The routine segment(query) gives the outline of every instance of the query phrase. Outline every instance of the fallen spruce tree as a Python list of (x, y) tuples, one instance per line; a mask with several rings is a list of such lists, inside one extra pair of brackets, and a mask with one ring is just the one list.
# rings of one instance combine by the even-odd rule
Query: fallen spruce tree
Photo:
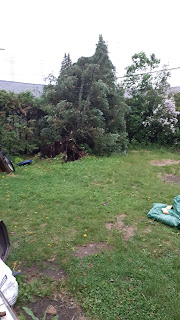
[(63, 161), (66, 162), (78, 160), (86, 155), (84, 151), (78, 146), (72, 138), (68, 137), (65, 137), (59, 141), (55, 141), (51, 144), (47, 146), (42, 147), (41, 150), (41, 156), (44, 157), (53, 158), (60, 154), (63, 154)]

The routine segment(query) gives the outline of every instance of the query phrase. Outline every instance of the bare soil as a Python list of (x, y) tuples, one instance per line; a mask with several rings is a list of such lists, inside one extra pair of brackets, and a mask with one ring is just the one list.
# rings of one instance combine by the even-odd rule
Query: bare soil
[[(38, 319), (42, 319), (46, 310), (47, 312), (46, 320), (51, 320), (57, 314), (59, 320), (87, 320), (83, 313), (81, 309), (72, 298), (70, 298), (64, 293), (57, 293), (55, 292), (52, 298), (48, 296), (42, 299), (36, 299), (36, 301), (25, 305), (30, 308)], [(49, 277), (54, 280), (63, 280), (67, 277), (64, 271), (55, 261), (55, 257), (51, 257), (48, 261), (44, 263), (43, 269), (38, 266), (34, 265), (31, 267), (21, 268), (21, 272), (26, 276), (26, 281), (29, 282), (33, 281), (36, 278), (38, 278), (43, 275)], [(18, 306), (13, 307), (18, 316), (23, 311)], [(33, 319), (27, 315), (23, 312), (27, 320)]]
[(151, 161), (151, 165), (156, 166), (167, 166), (171, 165), (178, 164), (180, 163), (180, 160), (165, 159), (160, 161), (153, 160)]
[[(47, 312), (46, 320), (50, 320), (56, 315), (58, 315), (58, 320), (87, 320), (82, 311), (79, 305), (75, 302), (73, 298), (69, 298), (66, 293), (62, 292), (54, 292), (53, 296), (48, 296), (42, 299), (36, 298), (36, 301), (24, 305), (29, 308), (35, 315), (38, 319), (42, 319), (46, 310)], [(19, 270), (26, 278), (27, 283), (31, 282), (43, 275), (57, 281), (64, 280), (66, 279), (66, 275), (64, 271), (59, 264), (57, 264), (55, 255), (50, 258), (43, 264), (43, 268), (37, 265), (35, 265), (28, 267), (19, 266)], [(82, 246), (79, 245), (74, 255), (80, 258), (90, 255), (99, 253), (105, 250), (109, 250), (111, 247), (105, 242), (96, 242), (94, 243), (90, 243), (86, 245)], [(18, 316), (22, 313), (22, 309), (18, 306), (15, 306), (14, 309)], [(29, 317), (23, 310), (24, 315), (27, 320), (31, 320), (33, 318)], [(41, 226), (44, 227), (44, 225)]]
[[(68, 297), (64, 296), (60, 297), (56, 300), (54, 300), (49, 297), (43, 298), (44, 299), (39, 299), (32, 303), (29, 303), (26, 307), (30, 308), (30, 309), (38, 319), (42, 319), (46, 310), (47, 310), (46, 320), (50, 320), (56, 315), (58, 315), (58, 320), (86, 320), (86, 318), (83, 314), (82, 310), (77, 305), (73, 299), (69, 299)], [(21, 310), (18, 308), (14, 308), (15, 312), (20, 315)], [(26, 320), (31, 320), (33, 319), (24, 312), (23, 313), (25, 314)]]
[(42, 275), (52, 278), (54, 280), (64, 280), (66, 277), (65, 273), (58, 264), (57, 264), (53, 261), (48, 261), (44, 263), (44, 268), (40, 268), (40, 267), (35, 265), (31, 267), (29, 267), (22, 269), (22, 275), (23, 273), (26, 277), (26, 281), (30, 282), (34, 280), (35, 278), (39, 278)]
[(161, 175), (159, 175), (160, 179), (164, 181), (165, 182), (173, 183), (176, 184), (180, 184), (180, 176), (171, 174), (167, 174), (163, 176)]
[(74, 254), (76, 256), (80, 258), (82, 258), (89, 255), (94, 255), (111, 249), (111, 245), (110, 247), (106, 242), (95, 242), (93, 243), (89, 243), (86, 245), (79, 245), (76, 250)]
[(107, 223), (106, 225), (107, 229), (112, 230), (112, 229), (116, 229), (122, 231), (122, 236), (125, 242), (131, 239), (134, 235), (137, 228), (124, 224), (124, 222), (123, 221), (126, 216), (125, 214), (122, 214), (117, 216), (117, 222), (113, 223)]

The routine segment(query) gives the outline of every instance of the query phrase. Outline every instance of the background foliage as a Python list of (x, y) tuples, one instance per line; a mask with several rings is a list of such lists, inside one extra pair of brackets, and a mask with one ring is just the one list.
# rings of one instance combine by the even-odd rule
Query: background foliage
[(144, 52), (140, 52), (139, 54), (135, 54), (132, 58), (133, 63), (127, 68), (126, 77), (123, 84), (128, 96), (126, 100), (131, 109), (131, 111), (127, 118), (127, 129), (130, 141), (134, 143), (135, 142), (144, 143), (153, 142), (166, 145), (167, 144), (176, 144), (178, 141), (179, 133), (179, 129), (177, 124), (178, 120), (178, 113), (175, 109), (174, 99), (167, 94), (169, 86), (168, 81), (169, 73), (165, 68), (159, 73), (153, 71), (160, 65), (160, 60), (156, 58), (154, 54), (149, 57), (148, 58)]
[(65, 54), (61, 66), (58, 78), (50, 74), (48, 78), (49, 84), (44, 88), (44, 92), (41, 98), (34, 97), (31, 92), (17, 94), (0, 90), (0, 143), (5, 151), (12, 155), (34, 153), (38, 152), (43, 148), (64, 137), (70, 137), (86, 151), (90, 153), (102, 155), (114, 152), (126, 151), (129, 141), (131, 145), (152, 143), (178, 146), (180, 130), (179, 122), (180, 102), (180, 92), (171, 97), (167, 97), (169, 72), (165, 68), (160, 72), (154, 72), (160, 62), (153, 53), (149, 58), (143, 51), (132, 56), (132, 64), (127, 67), (125, 79), (121, 87), (117, 82), (115, 74), (115, 68), (109, 58), (107, 45), (100, 34), (94, 55), (90, 57), (81, 57), (73, 65), (69, 54)]
[(7, 92), (1, 89), (0, 94), (0, 141), (2, 146), (4, 150), (9, 152), (10, 154), (29, 153), (33, 152), (39, 149), (40, 144), (39, 133), (39, 121), (43, 113), (41, 108), (42, 104), (42, 99), (34, 97), (31, 92), (27, 92), (18, 94), (11, 92)]

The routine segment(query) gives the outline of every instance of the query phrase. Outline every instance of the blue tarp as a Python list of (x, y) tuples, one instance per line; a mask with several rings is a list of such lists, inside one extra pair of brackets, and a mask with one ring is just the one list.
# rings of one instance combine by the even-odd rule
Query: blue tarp
[(18, 163), (18, 166), (30, 165), (32, 162), (32, 160), (25, 160), (25, 161)]

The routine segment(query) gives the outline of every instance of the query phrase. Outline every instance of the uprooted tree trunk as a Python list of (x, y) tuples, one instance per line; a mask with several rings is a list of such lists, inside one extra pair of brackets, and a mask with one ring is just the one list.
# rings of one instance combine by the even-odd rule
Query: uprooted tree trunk
[(53, 158), (62, 153), (64, 162), (73, 161), (77, 160), (85, 156), (85, 152), (75, 143), (73, 139), (68, 137), (64, 137), (62, 140), (58, 141), (54, 141), (51, 145), (41, 148), (41, 153), (43, 157), (48, 156), (46, 157)]

